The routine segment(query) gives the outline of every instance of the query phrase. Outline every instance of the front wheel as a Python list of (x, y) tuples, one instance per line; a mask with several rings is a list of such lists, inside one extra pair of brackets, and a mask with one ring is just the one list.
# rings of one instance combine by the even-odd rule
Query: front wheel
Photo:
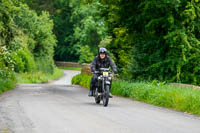
[(100, 96), (98, 96), (98, 91), (97, 88), (94, 94), (96, 104), (99, 104), (101, 100)]
[(108, 104), (109, 100), (109, 92), (110, 86), (108, 85), (105, 86), (105, 91), (103, 95), (103, 104), (105, 108)]

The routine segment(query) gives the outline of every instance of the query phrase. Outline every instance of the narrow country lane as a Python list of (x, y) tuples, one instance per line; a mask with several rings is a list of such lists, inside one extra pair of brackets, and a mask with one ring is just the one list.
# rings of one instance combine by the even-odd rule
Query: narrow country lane
[(200, 118), (198, 117), (180, 112), (173, 111), (168, 109), (153, 106), (128, 99), (117, 97), (111, 98), (108, 107), (104, 107), (101, 105), (97, 105), (94, 103), (94, 99), (87, 96), (88, 90), (79, 86), (69, 84), (73, 76), (79, 73), (78, 71), (65, 70), (65, 76), (57, 81), (45, 84), (26, 84), (18, 85), (15, 90), (9, 91), (0, 96), (0, 133), (200, 133)]

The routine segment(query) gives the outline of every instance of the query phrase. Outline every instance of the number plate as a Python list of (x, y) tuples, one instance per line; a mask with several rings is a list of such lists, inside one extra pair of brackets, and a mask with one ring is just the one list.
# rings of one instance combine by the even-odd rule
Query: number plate
[(108, 72), (103, 72), (103, 76), (108, 76)]

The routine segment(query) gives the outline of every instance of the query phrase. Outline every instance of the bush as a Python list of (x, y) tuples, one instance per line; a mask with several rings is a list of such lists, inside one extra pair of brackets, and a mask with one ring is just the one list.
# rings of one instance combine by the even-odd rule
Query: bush
[(91, 87), (90, 86), (90, 84), (91, 76), (86, 74), (79, 74), (75, 76), (72, 78), (72, 84), (78, 84), (83, 86), (87, 88)]
[(25, 69), (24, 66), (25, 68), (24, 63), (18, 54), (17, 56), (17, 53), (14, 53), (13, 52), (12, 57), (15, 62), (14, 69), (15, 72), (24, 72)]
[(41, 58), (43, 57), (39, 58), (35, 58), (36, 65), (37, 67), (37, 71), (39, 71), (45, 73), (53, 74), (54, 73), (54, 69), (55, 67), (54, 62), (52, 58), (45, 57)]
[[(35, 11), (31, 10), (27, 6), (23, 4), (19, 1), (5, 0), (1, 0), (0, 5), (0, 91), (2, 92), (8, 89), (14, 88), (15, 82), (16, 82), (15, 78), (14, 71), (19, 73), (26, 72), (30, 75), (34, 72), (39, 71), (43, 71), (37, 73), (43, 73), (37, 75), (34, 79), (40, 79), (42, 76), (45, 77), (44, 80), (53, 79), (52, 74), (57, 77), (54, 67), (54, 63), (53, 58), (54, 47), (56, 44), (56, 39), (53, 33), (53, 22), (50, 18), (49, 14), (47, 12), (43, 12), (41, 15), (37, 15)], [(36, 67), (35, 59), (38, 62)]]
[[(33, 55), (34, 58), (36, 62), (38, 71), (42, 71), (45, 73), (47, 72), (53, 74), (54, 66), (53, 55), (54, 57), (54, 47), (56, 44), (56, 39), (54, 34), (53, 33), (53, 22), (50, 18), (50, 15), (46, 12), (42, 12), (41, 15), (37, 15), (36, 11), (30, 10), (28, 6), (20, 3), (14, 3), (17, 5), (16, 9), (18, 12), (18, 14), (13, 14), (13, 19), (15, 23), (22, 31), (26, 36), (21, 36), (25, 38), (23, 41), (25, 40), (26, 46), (24, 47), (28, 49), (24, 51), (26, 52), (19, 51), (19, 56), (24, 59), (25, 62), (26, 60), (25, 67), (25, 72), (29, 72), (31, 68), (30, 66), (33, 62), (30, 56), (28, 55)], [(31, 61), (29, 62), (27, 61), (28, 57)]]
[(11, 74), (10, 75), (10, 76), (6, 78), (1, 76), (0, 74), (0, 94), (3, 92), (14, 88), (16, 84), (16, 79), (14, 73), (13, 73)]
[(28, 49), (22, 49), (12, 54), (12, 57), (15, 63), (14, 68), (15, 72), (32, 72), (36, 69), (35, 62), (33, 57)]

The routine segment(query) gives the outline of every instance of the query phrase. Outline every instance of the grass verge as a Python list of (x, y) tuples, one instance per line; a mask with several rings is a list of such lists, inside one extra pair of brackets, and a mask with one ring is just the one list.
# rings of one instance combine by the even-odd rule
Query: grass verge
[(81, 71), (82, 68), (80, 67), (69, 67), (61, 66), (57, 66), (58, 68), (66, 70), (72, 70)]
[(9, 76), (11, 77), (9, 78), (4, 78), (0, 77), (0, 94), (4, 92), (15, 88), (16, 83), (16, 79), (14, 74), (13, 74)]
[(47, 74), (42, 72), (30, 73), (16, 73), (17, 81), (18, 84), (27, 83), (40, 83), (49, 82), (49, 81), (57, 79), (63, 76), (64, 74), (65, 73), (61, 70), (57, 68), (55, 68), (54, 73), (55, 74)]
[[(113, 81), (111, 92), (115, 95), (132, 98), (133, 99), (144, 102), (149, 104), (170, 108), (179, 111), (197, 115), (200, 116), (200, 91), (195, 89), (183, 87), (169, 85), (167, 84), (159, 84), (152, 82), (153, 83), (137, 82), (130, 82), (118, 80), (119, 81)], [(75, 76), (72, 80), (72, 84), (78, 84), (83, 86), (89, 88), (89, 87), (91, 76), (89, 76), (84, 74), (80, 74)]]
[(0, 94), (1, 94), (6, 91), (13, 89), (14, 89), (17, 83), (19, 84), (26, 83), (42, 83), (57, 79), (63, 76), (64, 74), (64, 73), (61, 69), (55, 68), (54, 74), (50, 75), (52, 74), (46, 74), (42, 72), (30, 73), (20, 73), (12, 74), (11, 73), (10, 78), (4, 78), (0, 77)]

